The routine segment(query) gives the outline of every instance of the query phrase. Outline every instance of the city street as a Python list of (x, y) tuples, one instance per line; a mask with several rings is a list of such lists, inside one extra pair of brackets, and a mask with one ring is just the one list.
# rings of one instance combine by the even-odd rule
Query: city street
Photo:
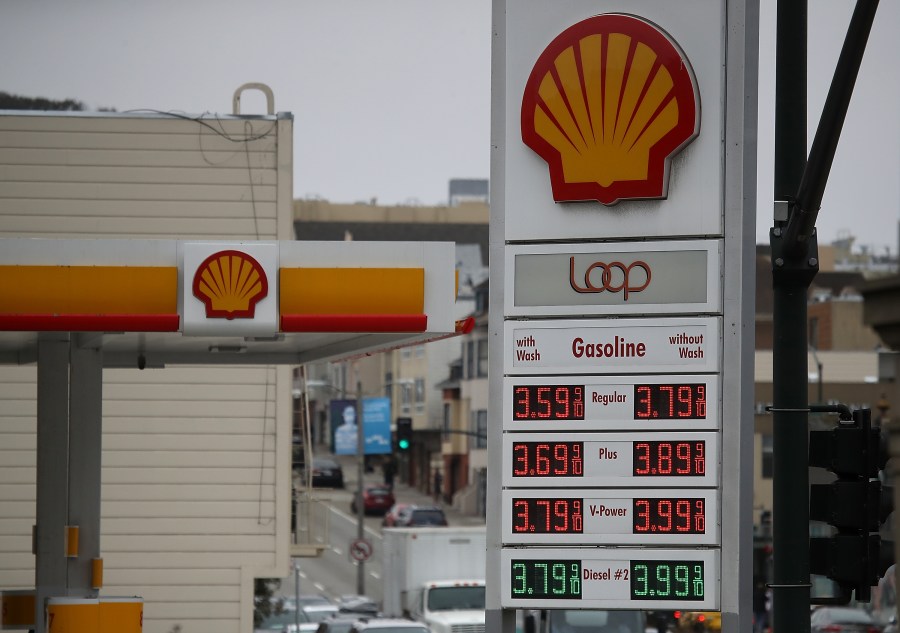
[[(315, 532), (320, 535), (315, 541), (327, 545), (318, 558), (298, 558), (292, 559), (299, 567), (300, 594), (320, 593), (334, 599), (342, 595), (357, 594), (357, 564), (349, 554), (349, 546), (357, 538), (357, 515), (351, 514), (350, 505), (357, 486), (356, 458), (352, 456), (334, 456), (343, 466), (345, 482), (344, 490), (316, 489), (316, 497), (322, 501), (316, 505), (315, 524), (324, 528)], [(364, 593), (377, 602), (381, 602), (381, 567), (382, 559), (381, 516), (365, 516), (365, 539), (372, 544), (372, 555), (364, 564)], [(436, 505), (431, 497), (404, 483), (395, 483), (394, 491), (397, 502), (421, 505)], [(447, 504), (441, 504), (451, 526), (472, 525), (484, 525), (484, 518), (462, 515)], [(295, 574), (283, 579), (278, 594), (289, 598), (295, 595)], [(365, 483), (382, 483), (380, 470), (365, 474)]]

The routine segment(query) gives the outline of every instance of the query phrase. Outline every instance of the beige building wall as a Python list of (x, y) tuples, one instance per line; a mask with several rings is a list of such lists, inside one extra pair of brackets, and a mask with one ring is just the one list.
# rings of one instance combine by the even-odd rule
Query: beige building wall
[[(289, 565), (290, 517), (291, 376), (289, 367), (172, 366), (162, 369), (104, 369), (101, 548), (105, 563), (105, 585), (100, 595), (139, 595), (145, 599), (144, 632), (169, 633), (177, 624), (183, 633), (245, 633), (252, 630), (254, 577), (286, 577)], [(245, 118), (215, 116), (193, 119), (180, 116), (105, 114), (0, 114), (0, 236), (85, 238), (124, 237), (230, 240), (291, 239), (292, 121), (289, 115)], [(35, 521), (36, 403), (36, 368), (30, 366), (0, 366), (0, 589), (34, 587), (34, 557), (31, 553), (31, 529)]]

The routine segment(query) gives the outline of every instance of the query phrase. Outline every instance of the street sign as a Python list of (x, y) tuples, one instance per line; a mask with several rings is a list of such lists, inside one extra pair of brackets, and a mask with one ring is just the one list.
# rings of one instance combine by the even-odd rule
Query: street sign
[(372, 556), (373, 551), (371, 542), (365, 539), (356, 539), (351, 542), (349, 549), (350, 555), (355, 561), (362, 562), (367, 560)]

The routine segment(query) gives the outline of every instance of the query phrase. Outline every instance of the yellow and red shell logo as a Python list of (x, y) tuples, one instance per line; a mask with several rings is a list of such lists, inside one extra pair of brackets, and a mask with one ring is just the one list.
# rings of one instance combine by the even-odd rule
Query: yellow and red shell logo
[(265, 271), (256, 259), (243, 252), (235, 250), (224, 250), (215, 253), (206, 258), (195, 271), (193, 282), (193, 294), (205, 304), (207, 318), (225, 318), (229, 320), (237, 318), (253, 318), (256, 304), (268, 295), (268, 283)]
[(654, 24), (634, 16), (622, 14), (602, 14), (579, 22), (559, 34), (540, 55), (527, 81), (522, 101), (521, 124), (523, 142), (548, 163), (554, 201), (596, 200), (609, 206), (623, 199), (666, 198), (669, 160), (698, 135), (700, 124), (699, 92), (689, 62), (674, 40)]

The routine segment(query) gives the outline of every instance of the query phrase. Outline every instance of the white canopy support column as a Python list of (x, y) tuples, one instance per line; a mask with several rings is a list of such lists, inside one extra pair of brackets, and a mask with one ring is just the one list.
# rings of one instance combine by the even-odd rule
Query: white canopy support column
[[(92, 560), (100, 557), (101, 463), (102, 437), (102, 380), (103, 358), (102, 349), (82, 346), (84, 337), (76, 334), (71, 345), (70, 363), (69, 434), (69, 470), (68, 521), (69, 526), (77, 526), (79, 534), (77, 556), (68, 558), (67, 595), (73, 597), (97, 597), (99, 587), (94, 586)], [(90, 337), (94, 341), (99, 342), (100, 337)]]

